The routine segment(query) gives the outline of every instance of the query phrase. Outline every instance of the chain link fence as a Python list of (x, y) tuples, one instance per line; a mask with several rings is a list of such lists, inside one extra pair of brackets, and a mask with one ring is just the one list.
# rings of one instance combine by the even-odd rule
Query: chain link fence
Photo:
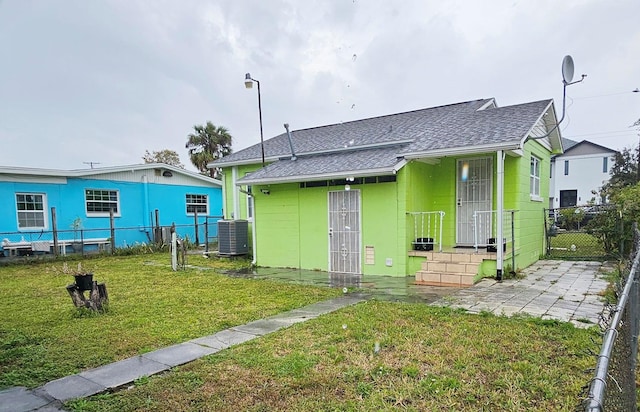
[(624, 270), (614, 288), (617, 302), (609, 304), (605, 307), (600, 325), (603, 333), (603, 341), (591, 382), (583, 388), (583, 398), (576, 410), (589, 412), (612, 411), (637, 411), (636, 371), (638, 348), (638, 334), (640, 323), (640, 285), (639, 281), (640, 249), (640, 233), (636, 226), (633, 230), (634, 236), (634, 251), (628, 267)]
[[(85, 255), (105, 253), (125, 253), (137, 249), (141, 252), (156, 250), (170, 244), (171, 234), (171, 226), (154, 225), (150, 227), (141, 226), (131, 227), (87, 228), (71, 230), (52, 230), (8, 232), (0, 232), (0, 262), (7, 262), (18, 259), (34, 259), (58, 256), (77, 255)], [(201, 247), (206, 251), (217, 250), (217, 223), (221, 216), (201, 216), (196, 218), (192, 224), (175, 225), (176, 232), (179, 238), (185, 240), (190, 247)]]
[[(625, 232), (617, 208), (613, 205), (590, 205), (549, 209), (545, 209), (545, 230), (547, 242), (546, 257), (552, 259), (593, 260), (619, 259), (624, 248)], [(631, 232), (629, 227), (626, 232)]]

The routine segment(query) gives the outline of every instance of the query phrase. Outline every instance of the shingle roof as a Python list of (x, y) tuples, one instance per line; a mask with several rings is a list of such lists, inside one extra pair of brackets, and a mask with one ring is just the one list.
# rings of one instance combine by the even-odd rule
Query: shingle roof
[(252, 173), (239, 180), (243, 184), (253, 184), (275, 180), (282, 182), (290, 179), (296, 181), (302, 179), (306, 181), (322, 179), (353, 174), (360, 176), (390, 174), (394, 172), (394, 168), (403, 161), (396, 155), (403, 148), (396, 145), (389, 147), (378, 149), (353, 150), (317, 155), (304, 156), (295, 160), (287, 159), (282, 159)]
[[(434, 153), (446, 149), (456, 149), (465, 150), (490, 145), (495, 148), (510, 146), (515, 147), (521, 144), (552, 103), (551, 99), (500, 108), (493, 106), (493, 99), (482, 99), (467, 102), (312, 128), (292, 131), (292, 139), (295, 152), (298, 157), (295, 161), (289, 160), (291, 152), (286, 132), (264, 142), (265, 156), (271, 164), (240, 180), (239, 183), (278, 182), (299, 179), (309, 180), (318, 179), (333, 174), (349, 173), (360, 176), (382, 170), (390, 172), (407, 156)], [(222, 167), (243, 164), (259, 163), (261, 159), (260, 143), (211, 163), (209, 167)]]
[[(416, 131), (422, 130), (430, 124), (444, 124), (468, 112), (474, 112), (491, 99), (473, 101), (371, 118), (311, 128), (292, 131), (292, 140), (296, 154), (315, 153), (391, 142), (414, 141), (416, 137)], [(261, 157), (260, 143), (252, 146), (224, 157), (212, 164), (218, 167), (248, 160), (260, 161)], [(265, 157), (269, 158), (287, 156), (291, 153), (286, 132), (264, 142)]]

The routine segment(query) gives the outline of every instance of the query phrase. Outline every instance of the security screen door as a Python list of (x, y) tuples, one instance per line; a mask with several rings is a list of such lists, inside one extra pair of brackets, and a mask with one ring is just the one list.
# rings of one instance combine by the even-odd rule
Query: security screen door
[(360, 274), (361, 270), (360, 259), (361, 261), (360, 244), (360, 190), (348, 190), (346, 191), (331, 191), (328, 193), (329, 227), (329, 270), (332, 272)]
[[(492, 183), (493, 177), (492, 160), (489, 156), (485, 158), (467, 159), (460, 159), (457, 163), (457, 232), (456, 243), (461, 246), (469, 246), (474, 245), (474, 222), (473, 215), (475, 211), (490, 211), (492, 207)], [(489, 239), (477, 239), (480, 244), (487, 242)], [(484, 218), (491, 218), (486, 213)]]

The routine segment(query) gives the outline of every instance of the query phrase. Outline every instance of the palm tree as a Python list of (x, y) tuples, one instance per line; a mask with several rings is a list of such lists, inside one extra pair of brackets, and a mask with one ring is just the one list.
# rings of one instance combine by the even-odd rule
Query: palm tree
[(207, 164), (231, 153), (232, 137), (226, 128), (221, 126), (216, 126), (211, 122), (207, 120), (206, 125), (194, 125), (194, 133), (188, 134), (188, 140), (185, 146), (188, 150), (189, 156), (192, 163), (202, 174), (206, 174), (215, 177), (218, 173), (218, 169), (208, 169)]

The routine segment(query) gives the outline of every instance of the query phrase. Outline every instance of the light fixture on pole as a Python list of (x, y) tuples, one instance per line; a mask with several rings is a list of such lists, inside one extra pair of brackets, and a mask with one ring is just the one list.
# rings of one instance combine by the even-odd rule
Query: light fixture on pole
[(265, 156), (264, 147), (263, 130), (261, 104), (260, 82), (257, 80), (251, 77), (250, 73), (246, 73), (245, 78), (245, 86), (247, 89), (251, 89), (253, 85), (253, 82), (257, 82), (258, 98), (259, 117), (260, 127), (261, 151), (262, 162), (262, 166), (265, 167)]

